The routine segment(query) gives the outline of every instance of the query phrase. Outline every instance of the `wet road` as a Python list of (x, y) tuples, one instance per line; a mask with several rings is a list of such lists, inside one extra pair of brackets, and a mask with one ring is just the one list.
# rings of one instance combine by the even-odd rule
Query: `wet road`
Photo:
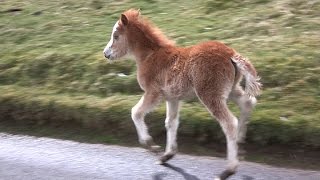
[[(87, 144), (70, 141), (45, 138), (39, 138), (28, 136), (22, 136), (0, 133), (0, 179), (5, 180), (91, 180), (95, 179), (100, 180), (172, 180), (211, 180), (223, 170), (226, 162), (220, 158), (192, 156), (179, 154), (165, 166), (157, 165), (155, 163), (157, 157), (140, 148), (130, 148), (110, 145), (92, 144)], [(279, 168), (247, 162), (242, 162), (238, 173), (230, 178), (232, 180), (263, 180), (320, 180), (320, 171), (309, 171)]]

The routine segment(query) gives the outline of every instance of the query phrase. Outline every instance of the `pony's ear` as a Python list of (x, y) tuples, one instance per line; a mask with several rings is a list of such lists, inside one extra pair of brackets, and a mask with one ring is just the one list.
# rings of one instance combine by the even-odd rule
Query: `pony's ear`
[(140, 8), (136, 11), (138, 11), (138, 16), (142, 15), (141, 14), (141, 9)]
[(124, 26), (128, 25), (128, 19), (125, 14), (121, 14), (121, 18), (120, 19), (123, 25), (126, 25)]

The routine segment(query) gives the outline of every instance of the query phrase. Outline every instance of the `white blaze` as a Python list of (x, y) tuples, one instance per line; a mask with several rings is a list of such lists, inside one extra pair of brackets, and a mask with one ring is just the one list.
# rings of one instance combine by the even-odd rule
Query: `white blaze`
[(114, 39), (113, 37), (115, 32), (116, 32), (118, 27), (119, 27), (119, 25), (118, 20), (113, 27), (113, 28), (110, 41), (108, 43), (104, 49), (104, 54), (108, 54), (108, 55), (112, 54), (112, 50), (111, 47), (113, 43)]

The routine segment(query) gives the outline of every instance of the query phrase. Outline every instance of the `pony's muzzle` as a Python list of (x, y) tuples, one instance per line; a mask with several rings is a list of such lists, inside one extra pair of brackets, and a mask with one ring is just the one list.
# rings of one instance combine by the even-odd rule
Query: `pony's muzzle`
[(111, 55), (112, 54), (108, 54), (104, 53), (105, 58), (110, 59)]
[(111, 54), (112, 56), (112, 52), (111, 48), (107, 46), (104, 50), (103, 53), (105, 58), (110, 59), (112, 58)]
[(105, 58), (109, 59), (110, 61), (112, 58), (111, 54), (112, 54), (110, 50), (105, 50), (103, 53)]

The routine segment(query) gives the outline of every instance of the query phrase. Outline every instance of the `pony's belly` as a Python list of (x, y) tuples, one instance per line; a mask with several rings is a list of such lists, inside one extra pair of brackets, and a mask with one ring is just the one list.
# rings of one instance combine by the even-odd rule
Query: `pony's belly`
[(167, 99), (180, 99), (178, 100), (186, 99), (190, 99), (194, 97), (195, 97), (195, 93), (193, 89), (194, 88), (188, 87), (184, 87), (172, 85), (170, 86), (166, 86), (166, 87), (162, 89), (165, 97)]

